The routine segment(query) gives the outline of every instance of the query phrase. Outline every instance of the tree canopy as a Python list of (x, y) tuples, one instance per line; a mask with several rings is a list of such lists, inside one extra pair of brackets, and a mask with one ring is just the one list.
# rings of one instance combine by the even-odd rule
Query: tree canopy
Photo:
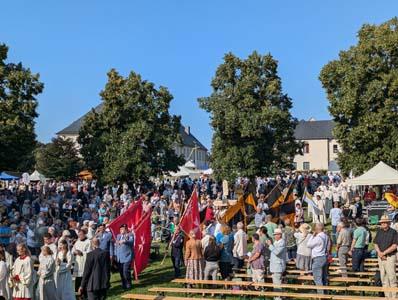
[(326, 91), (330, 105), (329, 110), (335, 122), (334, 134), (342, 148), (338, 158), (339, 165), (344, 173), (349, 173), (352, 169), (354, 174), (358, 174), (370, 168), (381, 160), (394, 167), (398, 167), (398, 35), (398, 19), (395, 18), (378, 26), (365, 24), (358, 32), (358, 43), (347, 50), (339, 52), (339, 58), (330, 62), (323, 67), (320, 75), (320, 79)]
[(212, 144), (211, 164), (216, 176), (220, 179), (234, 180), (238, 176), (254, 177), (268, 175), (282, 168), (292, 167), (292, 161), (298, 147), (294, 137), (294, 131), (297, 121), (291, 115), (292, 102), (290, 97), (282, 92), (282, 84), (277, 72), (278, 63), (271, 54), (263, 55), (254, 52), (245, 59), (241, 59), (230, 53), (226, 54), (223, 62), (218, 68), (211, 84), (213, 90), (210, 96), (199, 99), (199, 105), (211, 115), (211, 125), (214, 130)]
[(182, 157), (177, 156), (173, 148), (174, 144), (180, 142), (179, 130), (181, 117), (169, 114), (169, 107), (173, 98), (169, 91), (164, 87), (155, 88), (154, 84), (146, 80), (142, 80), (140, 75), (132, 72), (125, 78), (113, 69), (108, 73), (108, 81), (104, 89), (101, 93), (102, 107), (98, 112), (92, 111), (86, 118), (80, 131), (78, 141), (81, 146), (81, 153), (88, 169), (92, 170), (97, 176), (101, 177), (108, 183), (120, 180), (126, 181), (137, 180), (146, 180), (151, 176), (156, 176), (168, 171), (177, 171), (179, 165), (183, 165), (184, 161)]
[(35, 123), (35, 119), (38, 115), (36, 110), (38, 105), (36, 96), (42, 92), (44, 85), (39, 80), (39, 74), (34, 74), (20, 63), (13, 63), (7, 62), (8, 47), (4, 44), (0, 44), (0, 146), (0, 170), (7, 170), (26, 171), (31, 169), (33, 161), (32, 154), (36, 146), (36, 137), (34, 129)]
[(72, 140), (59, 137), (52, 139), (52, 142), (38, 147), (35, 152), (36, 164), (36, 169), (47, 177), (56, 179), (57, 180), (67, 180), (75, 177), (82, 167), (82, 163), (78, 155), (78, 151), (75, 144)]

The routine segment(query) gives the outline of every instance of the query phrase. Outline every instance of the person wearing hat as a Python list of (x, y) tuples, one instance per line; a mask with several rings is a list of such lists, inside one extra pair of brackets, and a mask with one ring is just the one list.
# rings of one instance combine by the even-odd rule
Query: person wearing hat
[[(383, 215), (380, 220), (380, 227), (377, 232), (374, 241), (374, 248), (378, 256), (378, 263), (383, 287), (397, 287), (396, 270), (395, 272), (396, 261), (396, 257), (398, 241), (398, 234), (395, 230), (390, 227), (391, 222), (387, 215)], [(385, 296), (391, 299), (396, 297), (396, 292), (385, 292)]]
[[(270, 259), (270, 271), (272, 274), (272, 278), (273, 284), (278, 285), (282, 284), (282, 275), (286, 269), (286, 262), (287, 256), (286, 245), (285, 241), (282, 237), (282, 231), (280, 228), (276, 228), (273, 233), (274, 239), (274, 243), (270, 240), (265, 240), (269, 248), (270, 254), (271, 252)], [(275, 300), (282, 299), (279, 297), (274, 297)], [(280, 291), (280, 289), (273, 289), (276, 291)]]
[(134, 246), (134, 236), (128, 232), (127, 225), (123, 223), (120, 227), (120, 232), (116, 237), (114, 253), (115, 254), (118, 267), (122, 282), (123, 289), (131, 289), (132, 286), (131, 281), (131, 263), (134, 257), (133, 244)]

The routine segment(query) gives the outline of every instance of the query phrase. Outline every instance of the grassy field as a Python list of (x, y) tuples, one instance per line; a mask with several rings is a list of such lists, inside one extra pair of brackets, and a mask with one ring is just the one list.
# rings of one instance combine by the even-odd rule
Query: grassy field
[[(139, 280), (133, 282), (133, 288), (129, 291), (124, 291), (121, 286), (120, 277), (118, 273), (113, 273), (111, 279), (111, 287), (108, 293), (108, 299), (113, 299), (111, 300), (120, 299), (121, 295), (129, 293), (148, 294), (148, 289), (152, 287), (181, 287), (181, 285), (169, 283), (174, 279), (174, 272), (170, 256), (168, 254), (162, 266), (161, 263), (165, 250), (165, 244), (161, 244), (160, 251), (160, 255), (157, 257), (152, 257), (147, 267), (140, 276)], [(376, 226), (371, 226), (372, 234), (374, 239)], [(252, 228), (248, 233), (250, 237), (254, 231)], [(327, 230), (331, 232), (331, 225), (326, 226)], [(370, 244), (369, 250), (373, 249), (373, 244)], [(234, 297), (227, 297), (228, 300), (236, 298)], [(251, 244), (249, 244), (249, 250), (251, 250)], [(336, 252), (334, 248), (332, 252)]]
[(139, 280), (133, 282), (133, 288), (129, 291), (124, 291), (121, 286), (120, 277), (118, 273), (113, 273), (111, 279), (111, 287), (108, 293), (108, 299), (120, 299), (120, 296), (126, 293), (132, 293), (147, 294), (148, 289), (155, 286), (158, 287), (162, 286), (166, 287), (170, 287), (174, 286), (170, 282), (174, 277), (174, 273), (171, 261), (170, 256), (167, 257), (163, 265), (161, 265), (165, 249), (165, 245), (162, 243), (159, 256), (152, 259), (149, 263), (148, 267), (144, 270), (140, 276)]

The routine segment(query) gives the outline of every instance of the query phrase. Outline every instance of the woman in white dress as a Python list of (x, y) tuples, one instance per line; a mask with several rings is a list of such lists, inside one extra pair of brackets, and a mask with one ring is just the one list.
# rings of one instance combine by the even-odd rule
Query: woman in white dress
[(34, 279), (33, 281), (34, 274), (33, 263), (26, 245), (24, 244), (19, 244), (17, 247), (17, 251), (19, 256), (14, 263), (11, 271), (11, 275), (9, 279), (9, 283), (13, 289), (12, 295), (15, 300), (21, 299), (25, 299), (29, 300), (33, 298), (33, 287)]
[(59, 243), (58, 253), (56, 261), (56, 285), (58, 300), (75, 300), (75, 295), (72, 282), (71, 268), (72, 268), (73, 259), (72, 255), (69, 250), (68, 243), (66, 240), (61, 240)]
[(7, 289), (7, 285), (8, 271), (6, 263), (5, 252), (0, 252), (0, 299), (10, 300), (10, 298)]
[(47, 300), (51, 299), (58, 300), (57, 293), (55, 287), (54, 277), (55, 269), (55, 262), (52, 255), (53, 255), (52, 250), (47, 246), (43, 246), (42, 251), (40, 257), (40, 263), (38, 271), (39, 281), (38, 289), (39, 293), (39, 300)]

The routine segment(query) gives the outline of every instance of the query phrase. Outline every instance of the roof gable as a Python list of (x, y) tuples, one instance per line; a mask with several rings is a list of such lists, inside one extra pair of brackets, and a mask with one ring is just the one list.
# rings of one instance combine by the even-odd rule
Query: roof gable
[[(194, 136), (189, 132), (188, 134), (183, 126), (181, 126), (179, 131), (179, 132), (181, 136), (183, 145), (189, 147), (193, 147), (191, 148), (197, 147), (202, 150), (207, 151), (207, 148)], [(60, 131), (55, 134), (60, 135), (78, 135), (80, 129), (83, 124), (85, 118), (88, 113), (87, 113)], [(94, 108), (96, 112), (100, 112), (102, 109), (103, 105), (101, 104)]]
[(312, 121), (308, 121), (300, 120), (295, 129), (294, 135), (297, 140), (301, 140), (322, 139), (334, 139), (332, 131), (335, 125), (333, 121), (331, 120)]

